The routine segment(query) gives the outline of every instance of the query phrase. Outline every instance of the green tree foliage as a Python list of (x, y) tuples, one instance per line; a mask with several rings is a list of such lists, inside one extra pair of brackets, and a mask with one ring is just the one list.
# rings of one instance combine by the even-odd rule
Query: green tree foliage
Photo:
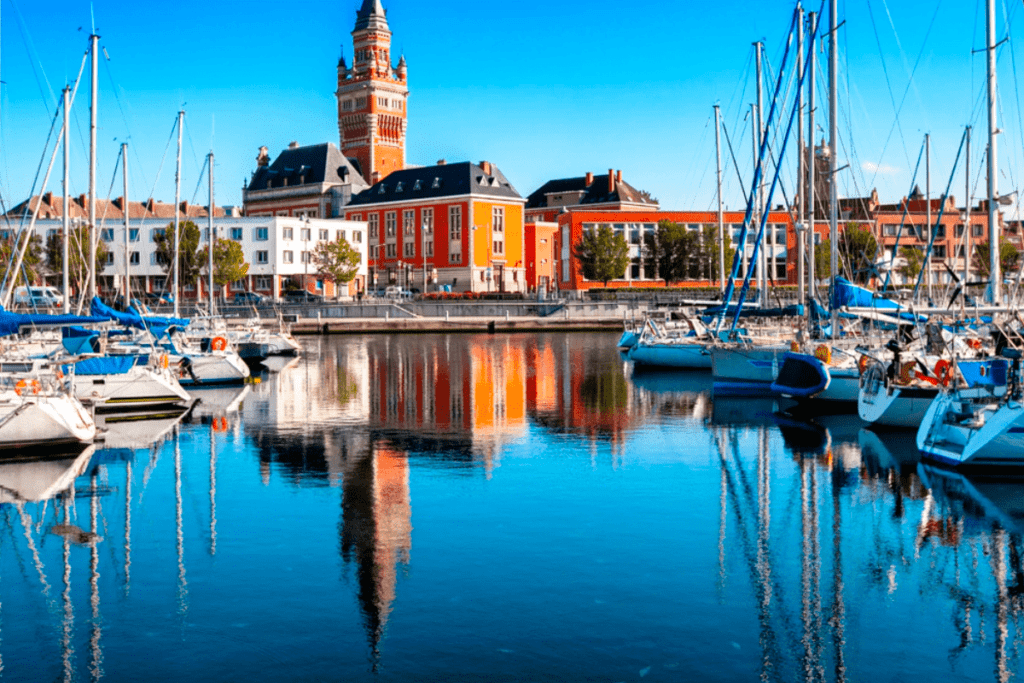
[(852, 281), (861, 284), (866, 284), (870, 278), (874, 276), (874, 264), (878, 254), (879, 247), (876, 239), (871, 230), (856, 223), (848, 223), (840, 235), (838, 242), (840, 256), (844, 271), (848, 272)]
[[(24, 272), (32, 283), (38, 283), (40, 275), (40, 267), (43, 257), (41, 245), (41, 240), (37, 235), (33, 235), (30, 240), (23, 261)], [(15, 253), (14, 237), (0, 240), (0, 278), (6, 277), (8, 268), (13, 265)], [(19, 272), (14, 279), (17, 287), (25, 284), (23, 272)]]
[[(71, 229), (69, 233), (69, 284), (75, 292), (80, 292), (87, 286), (89, 278), (88, 263), (88, 255), (90, 248), (89, 239), (89, 231), (87, 226), (80, 226)], [(48, 270), (59, 278), (63, 272), (63, 229), (48, 238), (45, 247), (45, 253)], [(109, 250), (106, 243), (102, 240), (97, 240), (95, 268), (97, 274), (101, 272), (105, 267)]]
[[(179, 281), (183, 285), (197, 280), (204, 262), (200, 248), (200, 231), (197, 225), (191, 221), (179, 222), (181, 237), (179, 245)], [(156, 254), (163, 270), (169, 277), (173, 277), (174, 247), (175, 237), (174, 226), (171, 222), (166, 228), (164, 234), (156, 236)]]
[[(704, 225), (702, 229), (703, 239), (700, 246), (699, 263), (701, 270), (701, 277), (710, 280), (721, 281), (726, 276), (720, 271), (718, 229), (717, 225)], [(725, 263), (726, 275), (731, 265), (731, 253), (732, 249), (731, 240), (727, 229), (723, 232), (724, 250), (726, 256)]]
[[(832, 275), (831, 268), (831, 241), (826, 239), (816, 245), (814, 250), (815, 278), (818, 280), (823, 280), (830, 279)], [(841, 273), (843, 269), (843, 255), (841, 251), (838, 255), (838, 267)]]
[[(1001, 237), (999, 243), (1001, 275), (1005, 278), (1010, 274), (1015, 273), (1019, 267), (1019, 252), (1015, 245)], [(972, 260), (972, 269), (982, 277), (988, 277), (990, 273), (990, 242), (975, 245)]]
[(899, 249), (899, 256), (903, 258), (906, 263), (898, 268), (899, 274), (903, 276), (906, 281), (915, 281), (923, 268), (924, 264), (924, 252), (921, 248), (913, 246), (901, 246)]
[[(690, 230), (684, 225), (665, 220), (660, 222), (654, 235), (646, 234), (643, 252), (646, 270), (669, 283), (689, 279), (720, 280), (718, 231), (716, 225), (704, 225), (697, 231)], [(731, 241), (727, 234), (724, 239), (727, 252), (731, 251)], [(727, 259), (727, 270), (731, 264), (731, 259)]]
[[(248, 275), (249, 265), (245, 260), (241, 244), (233, 240), (219, 238), (215, 240), (213, 254), (213, 265), (214, 269), (213, 278), (215, 285), (223, 287), (231, 283), (244, 278)], [(201, 264), (200, 271), (204, 278), (209, 277), (208, 266), (209, 260), (208, 247), (203, 247), (199, 254)]]
[(623, 277), (630, 263), (628, 243), (622, 234), (615, 234), (610, 226), (602, 225), (596, 230), (591, 229), (584, 232), (580, 241), (574, 248), (574, 254), (580, 266), (583, 277), (589, 280), (602, 281), (606, 288), (609, 281)]
[[(322, 241), (317, 243), (312, 254), (313, 261), (317, 268), (317, 273), (322, 279), (336, 283), (348, 283), (356, 276), (361, 260), (358, 250), (353, 247), (344, 238), (340, 237), (335, 241)], [(337, 296), (337, 287), (335, 291)]]

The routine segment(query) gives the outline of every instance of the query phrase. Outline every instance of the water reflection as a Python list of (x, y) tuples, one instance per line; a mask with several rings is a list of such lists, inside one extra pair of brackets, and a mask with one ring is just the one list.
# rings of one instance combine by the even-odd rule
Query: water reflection
[[(793, 417), (772, 401), (715, 400), (706, 376), (694, 373), (630, 373), (604, 335), (542, 335), (515, 337), (363, 337), (309, 340), (306, 355), (262, 376), (259, 385), (209, 393), (189, 414), (138, 420), (107, 418), (105, 448), (43, 460), (0, 461), (0, 605), (20, 618), (1, 621), (0, 670), (10, 680), (129, 677), (159, 660), (168, 679), (411, 679), (499, 672), (511, 679), (635, 679), (637, 674), (700, 678), (711, 663), (721, 679), (844, 681), (912, 671), (935, 677), (1006, 681), (1018, 670), (1024, 597), (1024, 481), (959, 474), (920, 464), (911, 434), (869, 431), (852, 416)], [(594, 449), (616, 454), (615, 466), (577, 455)]]

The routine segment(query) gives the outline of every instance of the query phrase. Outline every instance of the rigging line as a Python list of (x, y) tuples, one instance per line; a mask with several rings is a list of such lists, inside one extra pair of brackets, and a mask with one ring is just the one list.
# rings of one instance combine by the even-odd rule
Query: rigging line
[[(114, 97), (122, 116), (128, 136), (128, 140), (132, 140), (133, 137), (129, 123), (127, 114), (121, 100), (120, 93), (121, 88), (117, 84), (114, 79), (109, 57), (103, 60), (103, 62), (106, 68), (106, 72), (114, 94)], [(136, 146), (132, 144), (132, 151), (136, 157), (136, 163), (133, 170), (142, 176), (143, 186), (149, 185), (144, 169), (144, 165), (139, 154)], [(106, 55), (105, 49), (103, 54)], [(130, 109), (130, 101), (128, 105)]]
[[(906, 148), (905, 137), (900, 121), (899, 115), (900, 111), (897, 105), (887, 64), (873, 12), (871, 0), (867, 0), (867, 8), (880, 58), (890, 100), (893, 108), (895, 125), (898, 129), (903, 144), (903, 148), (908, 166), (910, 162), (909, 154)], [(872, 183), (876, 182), (873, 176)]]
[[(696, 145), (693, 149), (698, 150), (702, 149), (705, 141), (707, 138), (707, 131), (712, 117), (709, 117), (706, 121), (705, 125), (702, 131), (701, 137)], [(692, 178), (696, 171), (697, 166), (695, 163), (686, 173), (684, 176), (684, 184), (687, 186), (693, 187)], [(694, 200), (691, 204), (695, 203), (697, 194), (699, 193), (699, 185), (694, 191)], [(705, 175), (707, 169), (705, 164)]]
[(724, 137), (725, 137), (730, 156), (731, 157), (738, 181), (741, 188), (747, 187), (743, 179), (741, 173), (727, 130), (723, 121), (722, 125)]
[[(898, 47), (904, 70), (907, 72), (909, 81), (908, 87), (912, 86), (922, 114), (925, 120), (926, 125), (930, 128), (927, 116), (927, 111), (921, 99), (919, 91), (913, 79), (913, 75), (907, 67), (906, 54), (903, 48), (894, 22), (886, 0), (881, 0), (884, 9)], [(941, 6), (942, 0), (938, 0), (936, 4), (936, 16)], [(924, 43), (927, 44), (927, 35)]]
[[(194, 143), (191, 135), (190, 128), (186, 128), (185, 130), (193, 156), (194, 163), (197, 173), (201, 173), (200, 169), (200, 165), (198, 161), (198, 157)], [(206, 165), (204, 160), (203, 168)]]
[[(57, 100), (52, 89), (37, 51), (20, 10), (15, 0), (10, 0), (11, 5), (15, 12), (18, 27), (23, 39), (30, 64), (45, 107), (47, 111)], [(40, 72), (42, 76), (42, 81), (40, 81)], [(49, 99), (46, 98), (49, 92)], [(46, 88), (43, 87), (44, 81)]]
[[(916, 60), (910, 74), (910, 80), (901, 98), (894, 122), (889, 131), (879, 157), (879, 165), (884, 159), (885, 152), (899, 121), (899, 115), (903, 107), (910, 90), (914, 77), (923, 57), (925, 48), (935, 24), (941, 4), (937, 4), (936, 8), (928, 27)], [(870, 184), (874, 185), (878, 173), (873, 176)], [(905, 139), (903, 143), (906, 154)], [(901, 129), (901, 139), (903, 134)]]
[[(202, 181), (208, 165), (208, 156), (199, 172), (199, 181), (197, 182), (197, 186), (190, 203), (190, 206), (195, 204), (195, 202), (202, 185)], [(189, 217), (187, 211), (186, 213), (185, 219)], [(211, 212), (213, 207), (210, 207)]]
[[(937, 216), (934, 221), (933, 225), (928, 226), (929, 232), (929, 243), (924, 255), (925, 263), (928, 263), (933, 249), (938, 230), (934, 227), (940, 225), (945, 212), (946, 202), (943, 201)], [(963, 150), (967, 134), (966, 129), (962, 136), (958, 150), (945, 191), (942, 196), (943, 198), (948, 197)], [(923, 267), (918, 275), (913, 294), (913, 299), (917, 300), (919, 290), (925, 270)]]
[[(1020, 145), (1018, 152), (1024, 151), (1024, 117), (1022, 117), (1019, 87), (1019, 81), (1016, 67), (1015, 52), (1012, 40), (1009, 43), (1013, 77), (1015, 101), (1016, 105), (1018, 121), (1018, 133), (1020, 137)], [(1008, 24), (1007, 33), (1012, 35), (1012, 25), (1011, 21), (1012, 17), (1008, 17), (1007, 22)], [(1004, 14), (1006, 13), (1005, 4), (1004, 2)], [(1015, 187), (1017, 183), (1013, 183)]]
[(863, 191), (867, 191), (867, 186), (858, 154), (856, 148), (853, 130), (853, 110), (850, 81), (849, 54), (849, 37), (848, 26), (844, 22), (843, 27), (844, 48), (843, 53), (844, 62), (843, 67), (846, 85), (845, 111), (841, 110), (841, 114), (846, 116), (846, 124), (849, 140), (848, 156), (850, 160), (851, 178), (855, 191), (856, 196), (863, 196), (856, 179), (859, 173), (861, 182), (864, 186)]
[[(177, 118), (176, 116), (169, 137), (162, 156), (152, 188), (149, 194), (149, 198), (152, 198), (155, 193), (156, 187), (159, 181), (169, 149), (174, 137), (177, 126)], [(140, 224), (140, 227), (145, 224), (147, 216), (144, 214)]]

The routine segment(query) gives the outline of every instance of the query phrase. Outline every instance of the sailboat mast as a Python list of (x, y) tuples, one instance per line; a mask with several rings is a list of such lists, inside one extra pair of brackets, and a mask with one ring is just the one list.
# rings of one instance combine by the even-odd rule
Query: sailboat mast
[(998, 305), (1002, 303), (1001, 288), (1001, 266), (999, 258), (999, 246), (997, 178), (996, 99), (995, 11), (994, 0), (986, 0), (987, 78), (988, 130), (988, 163), (987, 174), (989, 257), (991, 281), (990, 298), (989, 304)]
[(125, 310), (130, 310), (131, 306), (130, 289), (130, 211), (128, 182), (127, 155), (128, 143), (122, 143), (121, 147), (123, 179), (123, 196), (122, 209), (124, 218), (125, 246), (124, 257), (125, 255), (124, 287), (123, 289)]
[(970, 260), (972, 255), (971, 242), (972, 233), (973, 229), (971, 225), (971, 208), (970, 179), (970, 152), (971, 126), (967, 126), (966, 135), (965, 187), (965, 243), (963, 255), (964, 262), (963, 273), (963, 284), (962, 301), (966, 297), (968, 284), (970, 280)]
[(214, 156), (212, 150), (208, 156), (209, 201), (208, 214), (208, 285), (209, 313), (211, 317), (211, 326), (214, 312), (214, 272), (213, 270), (214, 228)]
[[(815, 132), (815, 109), (816, 53), (812, 48), (808, 53), (808, 118), (807, 127), (809, 138), (807, 152), (807, 173), (808, 177), (807, 192), (807, 207), (809, 218), (809, 228), (807, 244), (808, 254), (807, 264), (808, 268), (808, 280), (811, 300), (816, 298), (816, 275), (815, 271), (816, 239), (815, 227), (816, 209), (815, 187), (816, 183), (816, 165), (814, 140)], [(812, 32), (816, 29), (817, 12), (808, 12), (808, 27)], [(814, 37), (813, 33), (810, 37), (813, 45)]]
[(720, 108), (718, 104), (714, 105), (717, 170), (717, 198), (718, 210), (717, 214), (718, 224), (719, 258), (719, 275), (720, 291), (724, 296), (725, 288), (725, 256), (723, 202), (722, 191), (722, 169), (720, 135), (721, 131)]
[(175, 179), (174, 235), (173, 256), (173, 290), (172, 294), (174, 311), (174, 317), (179, 317), (179, 291), (180, 287), (179, 278), (180, 223), (179, 217), (180, 205), (181, 165), (182, 141), (182, 128), (185, 111), (179, 111), (178, 115), (177, 130), (178, 137), (177, 142), (177, 155)]
[[(759, 41), (754, 43), (757, 87), (756, 92), (756, 117), (755, 158), (761, 148), (762, 138), (764, 134), (763, 123), (763, 71), (762, 67), (763, 51), (763, 43)], [(761, 307), (767, 307), (766, 246), (762, 244), (759, 250), (759, 259), (756, 265), (758, 278), (759, 298)], [(763, 182), (758, 187), (757, 195), (758, 211), (758, 221), (766, 208), (764, 204)]]
[[(838, 96), (837, 78), (838, 74), (837, 15), (837, 0), (830, 0), (829, 20), (830, 24), (829, 41), (829, 145), (830, 149), (829, 162), (830, 218), (831, 267), (832, 287), (830, 291), (834, 291), (835, 283), (838, 276), (838, 197), (836, 181), (837, 167), (838, 128), (837, 124)], [(831, 326), (832, 338), (836, 339), (838, 335), (838, 314), (832, 301), (830, 305), (832, 312), (832, 322)]]
[(90, 299), (97, 295), (96, 275), (96, 259), (98, 232), (96, 224), (96, 175), (98, 84), (98, 62), (97, 58), (99, 36), (94, 33), (90, 36), (91, 46), (91, 93), (90, 116), (90, 154), (89, 177), (89, 237), (90, 241), (88, 270), (89, 274), (89, 293)]
[(63, 303), (62, 312), (67, 315), (70, 311), (69, 245), (70, 219), (70, 198), (69, 169), (70, 165), (69, 124), (70, 87), (66, 86), (63, 91), (63, 114), (64, 118), (63, 135), (63, 167), (64, 165), (62, 218), (63, 232), (62, 259), (62, 281)]
[[(924, 234), (928, 236), (924, 239), (930, 239), (931, 233), (933, 229), (932, 220), (930, 188), (930, 134), (925, 133), (926, 190), (926, 216), (927, 230)], [(929, 300), (933, 297), (932, 287), (931, 249), (927, 249), (925, 255), (925, 264), (924, 264)]]
[[(798, 303), (802, 307), (806, 304), (805, 275), (805, 204), (806, 194), (802, 187), (798, 187), (797, 224), (796, 232), (798, 256), (797, 261)], [(803, 112), (803, 87), (797, 91), (798, 153), (798, 186), (804, 182), (805, 173), (804, 150), (805, 142)], [(804, 71), (803, 51), (804, 47), (804, 10), (798, 3), (797, 68), (797, 73), (801, 75)]]

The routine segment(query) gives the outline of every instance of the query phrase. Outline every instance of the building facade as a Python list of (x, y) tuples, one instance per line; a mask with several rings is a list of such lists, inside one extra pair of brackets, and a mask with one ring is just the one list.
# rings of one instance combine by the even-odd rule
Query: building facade
[(551, 180), (529, 195), (525, 207), (527, 223), (538, 221), (555, 222), (559, 214), (575, 210), (600, 211), (655, 211), (659, 209), (658, 201), (645, 192), (632, 187), (622, 179), (622, 172), (609, 169), (607, 176), (596, 176), (590, 172), (581, 177)]
[(466, 162), (407, 169), (395, 172), (353, 198), (345, 213), (347, 219), (366, 223), (369, 243), (369, 285), (373, 290), (393, 285), (424, 291), (446, 288), (456, 291), (487, 292), (527, 292), (523, 220), (524, 200), (496, 166), (483, 160), (478, 164)]
[(353, 64), (349, 69), (343, 57), (339, 60), (336, 96), (341, 151), (344, 156), (355, 159), (363, 178), (371, 184), (406, 166), (405, 149), (408, 95), (406, 62), (404, 56), (392, 67), (391, 39), (392, 35), (380, 0), (364, 0), (358, 12), (353, 33)]

